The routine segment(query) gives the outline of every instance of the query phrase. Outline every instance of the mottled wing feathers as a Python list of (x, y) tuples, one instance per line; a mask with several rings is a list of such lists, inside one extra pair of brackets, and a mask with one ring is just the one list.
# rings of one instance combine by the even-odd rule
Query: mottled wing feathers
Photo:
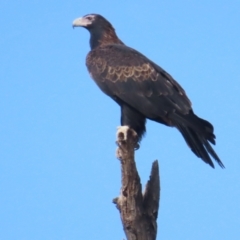
[(115, 100), (119, 99), (135, 108), (140, 112), (144, 111), (148, 118), (162, 117), (173, 111), (178, 111), (182, 114), (188, 113), (191, 108), (191, 104), (184, 91), (174, 79), (161, 68), (152, 62), (143, 55), (135, 50), (123, 45), (112, 44), (97, 48), (93, 50), (88, 54), (86, 64), (91, 75), (98, 85), (104, 92)]

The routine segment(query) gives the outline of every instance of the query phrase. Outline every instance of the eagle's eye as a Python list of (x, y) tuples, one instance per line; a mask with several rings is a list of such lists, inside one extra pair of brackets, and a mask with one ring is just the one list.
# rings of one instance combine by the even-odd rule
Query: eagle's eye
[(90, 21), (94, 20), (93, 19), (93, 17), (91, 16), (87, 16), (86, 19)]

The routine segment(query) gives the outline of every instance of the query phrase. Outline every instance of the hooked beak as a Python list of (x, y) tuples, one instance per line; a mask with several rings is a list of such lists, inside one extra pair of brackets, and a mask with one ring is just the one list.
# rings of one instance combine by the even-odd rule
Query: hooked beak
[(76, 19), (75, 19), (72, 24), (73, 29), (75, 27), (86, 27), (88, 24), (87, 20), (81, 17)]

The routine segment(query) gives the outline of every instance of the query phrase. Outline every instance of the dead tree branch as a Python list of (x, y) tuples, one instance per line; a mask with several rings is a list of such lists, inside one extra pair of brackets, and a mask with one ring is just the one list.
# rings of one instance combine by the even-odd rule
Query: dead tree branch
[(116, 205), (120, 213), (124, 230), (128, 240), (155, 240), (157, 233), (157, 222), (160, 194), (160, 183), (158, 163), (156, 160), (152, 165), (152, 168), (150, 178), (146, 186), (144, 193), (142, 193), (142, 188), (139, 175), (138, 174), (134, 158), (134, 151), (136, 147), (137, 137), (135, 132), (127, 127), (123, 127), (118, 130), (117, 137), (117, 142), (118, 146), (117, 151), (117, 156), (120, 160), (121, 164), (122, 182), (122, 186), (120, 192), (120, 196), (114, 199), (113, 201)]

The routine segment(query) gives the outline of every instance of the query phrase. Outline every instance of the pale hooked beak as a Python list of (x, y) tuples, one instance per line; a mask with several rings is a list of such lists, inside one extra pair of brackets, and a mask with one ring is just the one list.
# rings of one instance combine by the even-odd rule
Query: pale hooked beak
[(72, 24), (73, 29), (75, 27), (87, 27), (85, 26), (89, 25), (89, 21), (82, 17), (75, 19)]

